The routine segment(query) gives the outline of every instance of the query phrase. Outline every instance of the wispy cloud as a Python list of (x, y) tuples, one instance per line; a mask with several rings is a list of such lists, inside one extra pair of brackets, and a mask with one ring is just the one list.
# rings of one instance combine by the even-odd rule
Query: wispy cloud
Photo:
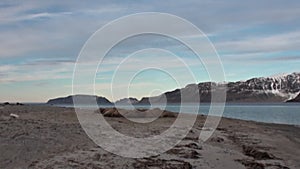
[(73, 70), (74, 62), (75, 61), (69, 60), (65, 60), (60, 59), (56, 60), (39, 60), (28, 62), (23, 63), (15, 65), (0, 65), (0, 74), (2, 74), (2, 77), (0, 79), (0, 84), (3, 83), (27, 82), (30, 81), (49, 80), (66, 79), (71, 79)]
[(284, 51), (293, 50), (298, 50), (300, 45), (300, 31), (294, 31), (296, 32), (291, 32), (280, 34), (272, 35), (264, 37), (260, 36), (256, 36), (243, 39), (230, 41), (220, 42), (215, 44), (218, 49), (221, 50), (225, 50), (230, 51), (234, 53), (247, 53), (268, 52)]

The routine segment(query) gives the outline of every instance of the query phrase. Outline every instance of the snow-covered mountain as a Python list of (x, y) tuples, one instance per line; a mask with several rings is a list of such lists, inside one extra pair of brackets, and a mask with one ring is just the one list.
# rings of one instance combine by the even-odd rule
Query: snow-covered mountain
[(248, 95), (265, 97), (266, 99), (267, 100), (273, 98), (275, 102), (277, 100), (282, 101), (294, 98), (295, 97), (299, 94), (300, 88), (300, 73), (294, 73), (290, 74), (283, 74), (285, 75), (267, 77), (253, 78), (246, 81), (232, 82), (227, 84), (228, 88), (228, 94), (233, 93), (231, 94), (235, 93), (238, 94), (242, 96), (250, 96)]
[[(227, 87), (227, 102), (283, 102), (296, 97), (300, 92), (300, 73), (293, 73), (289, 74), (285, 74), (277, 76), (265, 77), (254, 78), (244, 81), (230, 82), (226, 83)], [(177, 89), (173, 91), (162, 94), (168, 99), (168, 103), (180, 103), (180, 94), (182, 90), (188, 91), (190, 97), (196, 97), (196, 92), (191, 90), (196, 84), (191, 84), (181, 89)], [(200, 102), (210, 102), (211, 96), (211, 87), (219, 84), (212, 82), (205, 82), (197, 84), (199, 91), (200, 97)], [(139, 103), (146, 104), (144, 103), (149, 103), (149, 98), (143, 98)], [(161, 96), (158, 96), (150, 99), (159, 101)]]

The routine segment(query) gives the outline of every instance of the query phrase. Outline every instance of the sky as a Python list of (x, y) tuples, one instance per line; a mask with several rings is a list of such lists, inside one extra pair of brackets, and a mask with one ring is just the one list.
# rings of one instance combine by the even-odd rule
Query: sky
[[(269, 76), (284, 73), (299, 72), (300, 58), (300, 1), (281, 1), (277, 0), (269, 1), (256, 0), (245, 2), (234, 0), (225, 1), (211, 0), (197, 0), (183, 1), (175, 0), (131, 1), (127, 0), (119, 1), (60, 1), (56, 0), (50, 1), (10, 1), (2, 0), (0, 4), (0, 102), (44, 102), (51, 98), (72, 94), (72, 81), (74, 67), (78, 56), (85, 43), (93, 33), (111, 21), (127, 15), (144, 12), (158, 12), (167, 13), (178, 16), (187, 20), (196, 26), (205, 33), (216, 49), (223, 65), (226, 81), (233, 81), (244, 80), (254, 77)], [(145, 35), (130, 38), (116, 45), (105, 57), (96, 74), (95, 82), (95, 94), (106, 97), (113, 101), (129, 96), (139, 98), (146, 96), (157, 95), (163, 92), (179, 88), (191, 83), (210, 81), (210, 78), (203, 64), (197, 60), (193, 53), (173, 39), (154, 35)], [(174, 58), (173, 54), (177, 55), (186, 62), (191, 72), (186, 72), (186, 66)], [(144, 67), (158, 66), (164, 70), (154, 68), (142, 71)], [(148, 48), (161, 48), (165, 50), (151, 50), (139, 51)], [(82, 85), (81, 88), (90, 88), (94, 85)], [(120, 31), (127, 29), (122, 27), (115, 30)], [(192, 71), (194, 79), (189, 76)], [(198, 43), (197, 37), (194, 42)], [(192, 34), (190, 38), (195, 38)]]

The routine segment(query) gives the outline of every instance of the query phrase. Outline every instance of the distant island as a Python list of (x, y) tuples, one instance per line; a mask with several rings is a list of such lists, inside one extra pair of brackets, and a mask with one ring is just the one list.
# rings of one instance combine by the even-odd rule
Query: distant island
[[(227, 97), (226, 102), (261, 102), (268, 103), (275, 102), (273, 103), (286, 102), (300, 102), (300, 73), (292, 73), (279, 76), (254, 78), (244, 81), (230, 82), (223, 84), (227, 86)], [(117, 104), (150, 104), (150, 99), (156, 101), (153, 103), (160, 103), (163, 95), (166, 96), (168, 103), (181, 103), (181, 91), (186, 91), (191, 98), (197, 97), (196, 93), (198, 92), (192, 89), (198, 88), (200, 97), (200, 102), (211, 102), (211, 88), (221, 84), (213, 82), (204, 82), (197, 84), (190, 84), (183, 88), (172, 91), (166, 92), (161, 95), (152, 97), (144, 97), (140, 100), (133, 98), (125, 98), (115, 102)], [(47, 102), (49, 104), (73, 104), (73, 97), (79, 97), (83, 99), (87, 99), (92, 98), (96, 99), (98, 104), (105, 105), (113, 105), (113, 103), (106, 98), (97, 96), (85, 95), (74, 95), (70, 96), (52, 99)]]
[(73, 105), (73, 98), (76, 97), (83, 103), (81, 104), (90, 104), (90, 100), (92, 99), (96, 99), (97, 103), (97, 104), (106, 105), (113, 105), (113, 103), (109, 101), (109, 100), (104, 97), (101, 97), (93, 95), (71, 95), (71, 96), (55, 98), (56, 99), (50, 99), (47, 103), (47, 104), (56, 105)]

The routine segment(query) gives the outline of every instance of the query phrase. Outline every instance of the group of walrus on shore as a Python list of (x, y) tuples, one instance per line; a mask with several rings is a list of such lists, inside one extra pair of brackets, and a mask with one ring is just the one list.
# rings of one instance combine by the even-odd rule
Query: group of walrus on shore
[(177, 113), (172, 112), (164, 110), (158, 109), (160, 108), (148, 109), (138, 109), (130, 110), (113, 107), (114, 108), (101, 108), (97, 111), (96, 112), (101, 114), (106, 117), (122, 117), (127, 116), (125, 117), (142, 118), (150, 118), (157, 117), (161, 118), (172, 117), (176, 117), (177, 115)]

